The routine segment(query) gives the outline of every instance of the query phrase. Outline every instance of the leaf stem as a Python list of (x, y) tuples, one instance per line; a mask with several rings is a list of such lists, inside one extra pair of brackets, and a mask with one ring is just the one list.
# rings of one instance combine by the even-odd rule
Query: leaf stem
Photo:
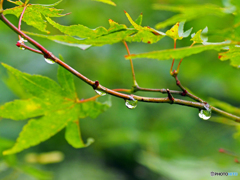
[(0, 14), (4, 13), (3, 12), (3, 1), (5, 0), (0, 0)]
[[(131, 68), (133, 80), (133, 87), (134, 87), (138, 86), (135, 75), (133, 63), (131, 58), (130, 60)], [(129, 48), (126, 42), (127, 41), (123, 41), (124, 44), (127, 51), (129, 57), (131, 55), (130, 52)]]
[[(175, 72), (173, 71), (173, 67), (175, 59), (174, 60), (173, 58), (172, 63), (170, 70), (170, 74), (173, 76)], [(176, 49), (176, 43), (177, 39), (174, 39), (174, 49)]]
[[(183, 58), (182, 58), (179, 63), (177, 69), (175, 73), (178, 74), (180, 69), (181, 61), (182, 63)], [(197, 42), (194, 41), (190, 46), (190, 48)]]

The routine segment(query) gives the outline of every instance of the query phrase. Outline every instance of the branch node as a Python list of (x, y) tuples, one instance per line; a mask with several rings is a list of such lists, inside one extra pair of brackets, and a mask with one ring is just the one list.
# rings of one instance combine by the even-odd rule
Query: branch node
[(137, 85), (133, 85), (131, 91), (133, 93), (137, 92), (138, 90), (139, 92), (139, 86)]
[(187, 90), (184, 90), (181, 95), (184, 96), (186, 96), (187, 92), (188, 94)]
[(99, 85), (99, 81), (97, 79), (94, 83), (93, 87), (92, 85), (93, 89), (97, 89)]
[(180, 85), (180, 81), (178, 80), (176, 80), (176, 85), (179, 86)]
[(167, 91), (168, 97), (171, 102), (172, 105), (174, 102), (174, 98), (170, 92), (170, 90), (168, 88)]

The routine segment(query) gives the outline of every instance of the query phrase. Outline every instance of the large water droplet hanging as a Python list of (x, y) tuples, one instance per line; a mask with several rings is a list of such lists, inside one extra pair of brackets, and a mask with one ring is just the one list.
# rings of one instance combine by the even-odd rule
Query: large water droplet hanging
[(50, 59), (44, 58), (47, 63), (50, 64), (54, 64), (55, 62), (54, 61)]
[(211, 109), (209, 105), (209, 104), (206, 103), (204, 106), (205, 109), (201, 109), (199, 113), (199, 117), (203, 119), (204, 120), (208, 120), (211, 116)]
[(126, 100), (125, 105), (128, 107), (126, 108), (132, 109), (136, 108), (137, 104), (138, 101), (132, 98), (131, 100), (127, 99), (129, 100)]
[(96, 90), (94, 90), (98, 95), (103, 96), (107, 94), (103, 91), (94, 89)]

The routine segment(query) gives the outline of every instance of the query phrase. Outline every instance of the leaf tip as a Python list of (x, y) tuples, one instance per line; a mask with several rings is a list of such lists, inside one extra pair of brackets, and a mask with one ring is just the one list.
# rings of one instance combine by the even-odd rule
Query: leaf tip
[(124, 9), (124, 13), (126, 14), (127, 13)]

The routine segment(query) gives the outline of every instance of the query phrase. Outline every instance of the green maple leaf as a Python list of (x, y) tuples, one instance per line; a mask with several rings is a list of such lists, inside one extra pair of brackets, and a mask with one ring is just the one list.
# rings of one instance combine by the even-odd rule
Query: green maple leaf
[(63, 68), (59, 66), (58, 75), (58, 84), (54, 81), (46, 77), (38, 75), (32, 75), (24, 73), (5, 64), (1, 64), (6, 68), (8, 73), (15, 78), (21, 87), (28, 95), (26, 99), (21, 99), (6, 103), (0, 107), (0, 117), (15, 120), (21, 120), (30, 119), (21, 132), (15, 144), (11, 149), (4, 151), (5, 155), (19, 152), (25, 149), (38, 144), (54, 135), (65, 127), (66, 127), (66, 135), (65, 137), (69, 144), (76, 148), (86, 147), (93, 142), (93, 139), (89, 138), (85, 145), (82, 139), (79, 124), (79, 118), (84, 118), (88, 116), (94, 118), (111, 106), (107, 103), (102, 103), (95, 101), (79, 101), (76, 92), (72, 75)]
[(209, 50), (214, 50), (219, 51), (223, 48), (229, 45), (230, 44), (224, 43), (215, 43), (217, 44), (201, 45), (190, 47), (186, 47), (174, 49), (169, 49), (165, 50), (155, 51), (145, 53), (135, 54), (131, 54), (130, 56), (126, 56), (126, 59), (142, 58), (146, 58), (162, 60), (177, 59), (181, 59), (185, 57), (187, 57), (194, 54), (197, 54), (204, 51)]
[(154, 3), (153, 8), (157, 10), (162, 10), (176, 12), (180, 14), (177, 14), (163, 22), (158, 23), (156, 26), (157, 30), (158, 29), (164, 28), (170, 25), (172, 25), (178, 22), (184, 21), (188, 21), (204, 16), (210, 15), (223, 16), (226, 14), (225, 9), (225, 8), (211, 4), (196, 5), (188, 6), (179, 6), (167, 5), (159, 4), (155, 4)]
[(82, 49), (86, 49), (86, 44), (87, 47), (92, 46), (102, 46), (108, 44), (112, 44), (124, 41), (133, 42), (156, 43), (165, 36), (165, 34), (152, 28), (148, 27), (141, 27), (142, 19), (142, 13), (134, 22), (127, 12), (126, 15), (132, 25), (128, 28), (125, 24), (119, 24), (110, 19), (109, 22), (110, 27), (107, 29), (104, 27), (98, 27), (95, 29), (91, 29), (87, 27), (80, 24), (67, 26), (61, 25), (55, 22), (50, 18), (46, 16), (47, 21), (54, 27), (65, 35), (46, 35), (34, 33), (26, 32), (27, 34), (36, 36), (49, 39), (61, 44), (78, 47)]
[[(26, 5), (27, 7), (23, 16), (23, 17), (22, 21), (26, 22), (29, 25), (34, 27), (43, 32), (50, 33), (50, 32), (46, 30), (47, 24), (45, 20), (44, 21), (44, 17), (61, 17), (67, 15), (65, 14), (61, 14), (63, 10), (54, 8), (53, 7), (60, 3), (62, 0), (59, 1), (59, 2), (49, 5), (32, 4), (28, 4)], [(9, 14), (15, 15), (16, 17), (20, 17), (21, 14), (24, 8), (24, 4), (21, 0), (15, 1), (8, 0), (8, 1), (17, 5), (16, 7), (4, 10), (3, 13), (4, 15)]]
[(192, 28), (191, 28), (188, 30), (184, 32), (183, 30), (184, 24), (186, 22), (177, 22), (171, 29), (166, 32), (166, 35), (172, 38), (172, 39), (179, 40), (183, 39), (184, 38), (189, 36), (192, 30)]
[(193, 37), (189, 40), (193, 41), (194, 45), (196, 43), (203, 43), (207, 42), (208, 38), (203, 36), (202, 33), (207, 33), (208, 32), (208, 28), (207, 27), (203, 30), (199, 30), (196, 34), (194, 33), (190, 36)]
[(232, 65), (232, 66), (240, 68), (240, 46), (237, 45), (235, 46), (230, 47), (228, 51), (226, 52), (219, 53), (219, 59), (223, 61), (230, 59), (231, 63), (230, 65)]

